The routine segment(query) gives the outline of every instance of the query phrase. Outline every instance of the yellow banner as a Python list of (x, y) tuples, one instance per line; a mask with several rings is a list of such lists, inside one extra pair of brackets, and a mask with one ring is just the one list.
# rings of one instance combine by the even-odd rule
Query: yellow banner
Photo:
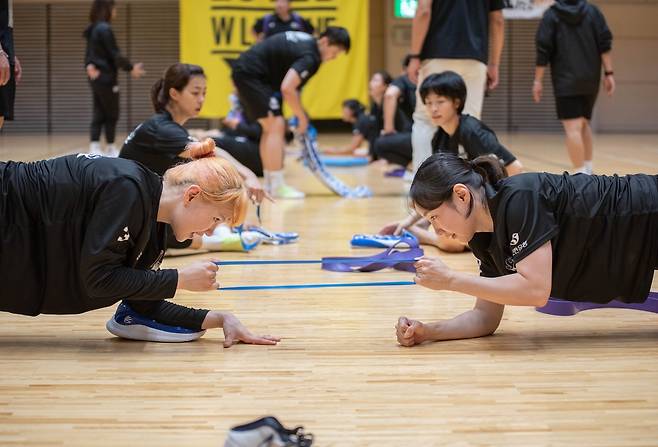
[[(228, 96), (232, 90), (229, 61), (235, 59), (255, 42), (252, 28), (257, 19), (273, 12), (273, 0), (180, 0), (180, 62), (202, 65), (206, 74), (208, 89), (206, 102), (199, 116), (207, 118), (225, 117), (230, 107)], [(302, 99), (305, 108), (312, 119), (331, 119), (340, 118), (342, 100), (355, 97), (364, 103), (368, 102), (367, 92), (369, 27), (368, 0), (306, 0), (295, 5), (294, 11), (311, 22), (318, 34), (328, 26), (342, 26), (348, 30), (351, 38), (351, 49), (349, 55), (341, 55), (337, 59), (322, 64), (319, 70), (304, 87)]]

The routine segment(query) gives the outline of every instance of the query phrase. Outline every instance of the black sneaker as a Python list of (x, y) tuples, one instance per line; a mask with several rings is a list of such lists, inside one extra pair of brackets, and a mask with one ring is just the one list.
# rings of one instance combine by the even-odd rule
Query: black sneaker
[(303, 427), (299, 426), (294, 429), (286, 429), (275, 417), (269, 416), (250, 423), (234, 427), (230, 431), (226, 441), (224, 447), (310, 447), (313, 442), (313, 435), (304, 433)]

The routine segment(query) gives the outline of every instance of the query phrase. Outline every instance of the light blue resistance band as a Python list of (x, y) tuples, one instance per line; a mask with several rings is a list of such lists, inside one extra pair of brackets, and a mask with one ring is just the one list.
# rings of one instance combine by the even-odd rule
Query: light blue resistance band
[(234, 286), (217, 288), (221, 291), (236, 291), (259, 290), (293, 289), (304, 289), (327, 288), (350, 287), (366, 287), (389, 286), (400, 286), (415, 285), (415, 282), (411, 281), (384, 281), (382, 282), (368, 282), (346, 283), (330, 283), (308, 284), (284, 285), (266, 285), (244, 286)]

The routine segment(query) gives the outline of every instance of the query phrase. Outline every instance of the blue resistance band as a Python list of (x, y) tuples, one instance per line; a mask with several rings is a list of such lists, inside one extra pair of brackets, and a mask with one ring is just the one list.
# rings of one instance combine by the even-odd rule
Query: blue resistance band
[(221, 291), (236, 291), (259, 290), (293, 289), (304, 289), (327, 288), (350, 287), (366, 287), (389, 286), (400, 286), (415, 285), (415, 282), (411, 281), (385, 281), (383, 282), (368, 282), (346, 283), (330, 283), (308, 284), (284, 285), (266, 285), (244, 286), (234, 286), (217, 288)]
[[(250, 265), (280, 265), (303, 264), (320, 264), (343, 263), (355, 262), (354, 258), (335, 258), (337, 259), (323, 260), (246, 260), (224, 261), (215, 261), (214, 263), (219, 266)], [(381, 260), (376, 262), (381, 263), (388, 263), (392, 264), (405, 263), (414, 263), (419, 259), (413, 258), (409, 259), (401, 259)]]

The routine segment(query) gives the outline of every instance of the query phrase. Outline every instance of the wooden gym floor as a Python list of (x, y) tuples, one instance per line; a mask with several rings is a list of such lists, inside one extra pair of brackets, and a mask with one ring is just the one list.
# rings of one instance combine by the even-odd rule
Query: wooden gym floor
[[(425, 321), (451, 317), (471, 307), (474, 299), (456, 293), (431, 291), (414, 286), (388, 288), (304, 290), (297, 291), (178, 293), (177, 303), (234, 312), (253, 332), (277, 334), (285, 339), (276, 347), (238, 345), (223, 350), (221, 330), (210, 331), (200, 341), (186, 344), (164, 344), (121, 341), (105, 331), (105, 322), (113, 315), (114, 307), (75, 316), (42, 316), (35, 318), (0, 314), (0, 445), (59, 446), (133, 445), (148, 446), (222, 446), (229, 427), (266, 415), (275, 415), (287, 426), (303, 425), (316, 436), (317, 446), (543, 445), (614, 446), (646, 446), (658, 444), (658, 315), (634, 311), (604, 310), (585, 312), (573, 317), (553, 317), (537, 313), (533, 308), (507, 308), (498, 332), (489, 338), (428, 344), (409, 349), (397, 346), (393, 326), (401, 314)], [(220, 253), (221, 259), (314, 259), (323, 256), (371, 253), (349, 249), (349, 240), (354, 233), (370, 233), (405, 213), (404, 188), (399, 180), (384, 179), (376, 167), (336, 169), (349, 184), (368, 183), (379, 195), (369, 200), (343, 200), (331, 195), (293, 160), (288, 161), (291, 182), (311, 194), (305, 201), (282, 203), (264, 208), (264, 228), (300, 232), (300, 244), (279, 247), (261, 246), (250, 254)], [(599, 173), (658, 173), (658, 137), (654, 135), (599, 135), (595, 137), (595, 170)], [(220, 276), (223, 285), (329, 282), (411, 279), (410, 274), (395, 272), (364, 274), (331, 273), (307, 266), (263, 266), (256, 268), (225, 267)], [(569, 167), (561, 135), (500, 135), (529, 170), (561, 171)], [(0, 137), (0, 159), (33, 160), (78, 150), (86, 145), (85, 135), (48, 137)], [(454, 269), (475, 272), (474, 258), (469, 254), (441, 255)], [(163, 267), (178, 267), (202, 256), (167, 258)], [(345, 144), (349, 135), (326, 136), (321, 143)]]

